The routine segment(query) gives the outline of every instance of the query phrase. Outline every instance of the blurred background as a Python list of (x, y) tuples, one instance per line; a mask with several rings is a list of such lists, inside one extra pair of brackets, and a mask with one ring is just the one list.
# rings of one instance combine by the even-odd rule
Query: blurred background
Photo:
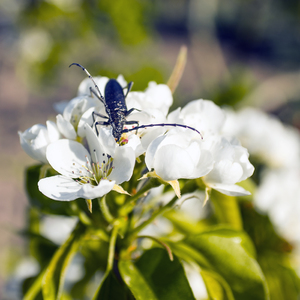
[(55, 121), (54, 103), (75, 98), (79, 84), (86, 76), (78, 67), (68, 68), (71, 63), (76, 62), (86, 67), (92, 75), (115, 77), (122, 73), (127, 81), (134, 81), (133, 90), (144, 90), (150, 80), (165, 84), (171, 73), (181, 46), (186, 45), (188, 49), (187, 64), (182, 78), (174, 96), (174, 107), (182, 106), (189, 101), (202, 98), (212, 100), (219, 105), (229, 105), (236, 109), (247, 106), (253, 106), (275, 115), (285, 123), (300, 128), (300, 2), (296, 0), (250, 0), (246, 1), (236, 0), (113, 0), (88, 0), (0, 0), (0, 123), (1, 143), (0, 172), (1, 176), (0, 185), (2, 196), (0, 204), (0, 291), (15, 268), (15, 263), (26, 251), (26, 240), (18, 234), (25, 226), (27, 221), (26, 212), (29, 206), (24, 187), (24, 173), (26, 168), (36, 163), (21, 148), (17, 131), (23, 131), (37, 123), (45, 124), (47, 119)]

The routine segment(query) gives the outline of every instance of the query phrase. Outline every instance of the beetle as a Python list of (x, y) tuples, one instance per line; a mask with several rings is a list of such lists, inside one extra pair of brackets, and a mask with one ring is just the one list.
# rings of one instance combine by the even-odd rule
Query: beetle
[[(109, 79), (105, 87), (104, 94), (104, 98), (101, 93), (99, 88), (93, 78), (87, 70), (81, 65), (77, 63), (72, 63), (69, 67), (75, 65), (81, 68), (88, 76), (92, 81), (96, 90), (90, 87), (91, 93), (95, 95), (104, 105), (107, 116), (105, 116), (99, 113), (95, 112), (92, 113), (93, 121), (96, 130), (97, 136), (99, 133), (96, 125), (111, 126), (112, 128), (112, 133), (116, 141), (119, 142), (123, 133), (126, 133), (132, 131), (136, 131), (139, 129), (151, 127), (162, 127), (167, 126), (187, 128), (196, 132), (202, 137), (201, 133), (199, 131), (192, 127), (180, 124), (172, 123), (164, 123), (143, 125), (139, 125), (139, 121), (130, 121), (126, 120), (126, 117), (131, 114), (134, 110), (141, 111), (136, 108), (132, 108), (128, 110), (126, 104), (125, 100), (132, 87), (133, 82), (129, 82), (129, 84), (123, 89), (116, 79)], [(95, 122), (95, 116), (98, 116), (107, 120), (108, 121), (99, 121)], [(125, 125), (134, 125), (135, 123), (136, 127), (123, 129)], [(127, 88), (126, 95), (123, 90)]]

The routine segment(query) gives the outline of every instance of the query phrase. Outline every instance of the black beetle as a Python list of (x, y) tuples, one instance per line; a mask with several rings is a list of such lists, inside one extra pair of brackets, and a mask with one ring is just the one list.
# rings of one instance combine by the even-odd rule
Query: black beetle
[[(151, 127), (162, 127), (166, 126), (179, 127), (190, 129), (198, 133), (202, 137), (201, 133), (194, 128), (185, 125), (173, 123), (163, 123), (157, 124), (139, 125), (139, 121), (127, 121), (125, 118), (135, 110), (140, 111), (134, 107), (127, 111), (127, 108), (125, 100), (127, 96), (131, 89), (133, 82), (131, 82), (123, 89), (116, 79), (110, 79), (105, 86), (104, 97), (102, 95), (99, 88), (93, 78), (88, 71), (84, 67), (77, 63), (73, 63), (68, 67), (75, 65), (81, 68), (85, 71), (88, 76), (94, 84), (96, 91), (90, 88), (91, 93), (93, 94), (104, 104), (107, 116), (94, 112), (93, 113), (93, 119), (96, 131), (98, 136), (97, 125), (112, 126), (112, 133), (117, 142), (120, 140), (122, 134), (128, 132), (144, 128)], [(95, 122), (95, 115), (103, 118), (108, 120), (106, 121), (99, 121)], [(124, 125), (132, 125), (134, 124), (138, 125), (129, 129), (124, 129)], [(127, 88), (126, 94), (124, 94), (124, 89)]]

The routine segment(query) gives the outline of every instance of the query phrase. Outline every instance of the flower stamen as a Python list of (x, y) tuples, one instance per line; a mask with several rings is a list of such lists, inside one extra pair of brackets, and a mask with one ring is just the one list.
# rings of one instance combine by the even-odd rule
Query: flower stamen
[[(78, 179), (74, 180), (80, 184), (85, 184), (98, 185), (102, 179), (107, 179), (107, 175), (108, 177), (113, 169), (114, 169), (113, 164), (113, 158), (108, 154), (103, 153), (104, 158), (102, 161), (101, 166), (100, 164), (95, 150), (94, 149), (94, 154), (95, 162), (91, 162), (90, 158), (87, 156), (85, 156), (86, 160), (86, 165), (79, 165), (79, 163), (77, 168), (76, 166), (76, 162), (73, 163), (74, 171), (72, 170), (72, 174), (77, 175), (78, 175)], [(83, 172), (83, 168), (84, 170), (86, 172)]]

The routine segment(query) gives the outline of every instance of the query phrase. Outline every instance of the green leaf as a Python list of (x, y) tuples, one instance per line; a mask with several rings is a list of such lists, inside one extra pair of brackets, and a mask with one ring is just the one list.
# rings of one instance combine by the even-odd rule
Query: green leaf
[(177, 300), (183, 300), (181, 299), (190, 300), (188, 299), (195, 300), (191, 289), (188, 282), (183, 268), (178, 258), (174, 256), (174, 260), (170, 261), (168, 254), (164, 249), (158, 248), (147, 250), (135, 264), (129, 261), (119, 261), (119, 267), (120, 273), (123, 279), (128, 286), (134, 296), (138, 300), (170, 300), (168, 299)]
[(51, 258), (54, 254), (58, 247), (56, 244), (44, 237), (39, 234), (37, 234), (29, 232), (24, 232), (23, 234), (30, 239), (30, 252), (33, 257), (35, 257), (39, 263), (42, 268), (47, 267)]
[(242, 220), (240, 211), (236, 197), (230, 196), (228, 196), (216, 191), (217, 190), (212, 190), (210, 198), (212, 202), (214, 209), (216, 217), (219, 223), (226, 224), (230, 225), (233, 228), (238, 230), (242, 230), (243, 228)]
[(270, 295), (272, 300), (279, 300), (284, 299), (295, 300), (299, 299), (300, 287), (300, 280), (295, 271), (288, 265), (288, 261), (287, 256), (273, 252), (269, 251), (259, 256), (259, 262), (263, 270), (267, 280), (270, 291)]
[(89, 231), (89, 235), (85, 235), (85, 240), (80, 247), (80, 252), (84, 259), (84, 276), (72, 286), (70, 294), (75, 299), (83, 299), (87, 293), (91, 280), (95, 274), (98, 270), (104, 273), (106, 268), (108, 252), (108, 243), (100, 239), (95, 239), (95, 236), (93, 235), (96, 231)]
[(76, 252), (79, 246), (86, 228), (79, 222), (75, 229), (65, 243), (57, 250), (52, 259), (47, 269), (44, 277), (42, 285), (43, 296), (45, 300), (53, 300), (60, 299), (62, 292), (63, 285), (66, 272), (68, 266)]
[(269, 294), (265, 278), (261, 269), (254, 256), (254, 248), (249, 238), (245, 233), (225, 228), (216, 228), (188, 238), (184, 241), (190, 246), (201, 253), (201, 255), (205, 257), (210, 267), (208, 270), (207, 265), (203, 266), (206, 270), (213, 271), (219, 274), (227, 283), (229, 285), (236, 300), (262, 300), (269, 299)]
[(257, 251), (257, 259), (265, 275), (270, 292), (271, 300), (279, 300), (284, 299), (297, 300), (300, 292), (300, 280), (296, 273), (292, 268), (290, 260), (290, 253), (293, 248), (294, 247), (277, 234), (268, 216), (259, 213), (253, 208), (253, 203), (244, 201), (240, 203), (241, 210), (244, 222), (245, 229), (255, 244)]
[[(99, 291), (95, 297), (94, 296), (93, 300), (125, 300), (134, 299), (132, 295), (131, 294), (129, 299), (128, 295), (130, 292), (127, 287), (124, 283), (117, 279), (113, 273), (114, 272), (109, 272), (107, 276), (104, 278)], [(147, 299), (149, 298), (144, 298)]]
[(142, 275), (136, 267), (131, 261), (120, 261), (119, 263), (119, 267), (120, 273), (123, 279), (129, 288), (136, 299), (139, 300), (147, 299), (148, 300), (156, 300), (158, 299), (155, 295), (148, 283), (143, 277)]
[(191, 218), (185, 213), (181, 210), (179, 209), (177, 210), (173, 209), (175, 210), (166, 211), (168, 212), (164, 213), (164, 217), (171, 221), (175, 229), (181, 233), (185, 235), (198, 234), (205, 230), (209, 229), (212, 224), (212, 221), (208, 219), (204, 219), (197, 221)]
[(209, 295), (210, 299), (223, 300), (235, 300), (231, 290), (229, 286), (225, 280), (220, 276), (216, 273), (211, 271), (207, 271), (203, 270), (202, 272), (201, 270), (201, 275), (205, 283), (208, 295)]

